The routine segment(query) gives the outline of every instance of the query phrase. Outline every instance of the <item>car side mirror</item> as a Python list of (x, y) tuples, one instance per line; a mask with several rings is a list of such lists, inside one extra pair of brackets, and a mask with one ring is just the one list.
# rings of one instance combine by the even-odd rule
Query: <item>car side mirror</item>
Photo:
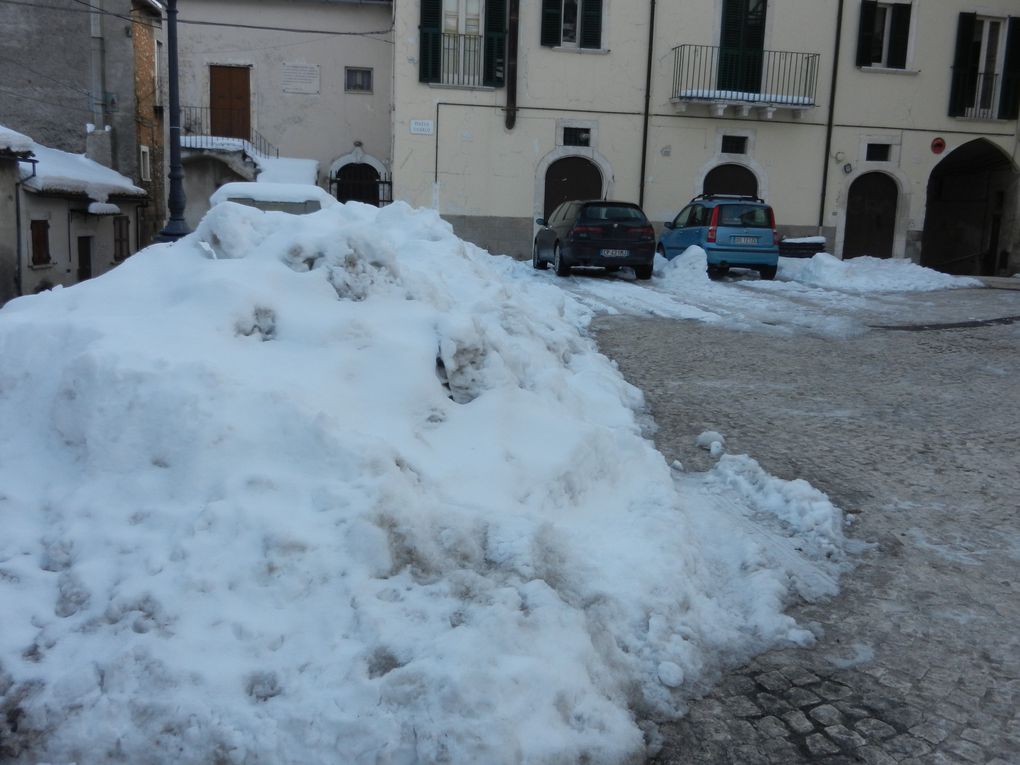
[(543, 218), (537, 218), (535, 222), (539, 225), (542, 226), (546, 226), (547, 224), (546, 220)]
[(669, 229), (671, 230), (675, 228), (675, 226), (673, 222), (669, 221), (664, 223), (664, 228)]

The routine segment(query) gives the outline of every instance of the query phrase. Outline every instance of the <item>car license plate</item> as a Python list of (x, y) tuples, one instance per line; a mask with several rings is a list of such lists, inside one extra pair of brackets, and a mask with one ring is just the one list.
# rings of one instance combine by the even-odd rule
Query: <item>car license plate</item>
[(735, 244), (743, 244), (752, 245), (758, 243), (758, 238), (753, 236), (731, 236), (731, 242)]
[(613, 258), (626, 257), (629, 255), (629, 251), (624, 249), (602, 249), (601, 252), (602, 257), (609, 258)]

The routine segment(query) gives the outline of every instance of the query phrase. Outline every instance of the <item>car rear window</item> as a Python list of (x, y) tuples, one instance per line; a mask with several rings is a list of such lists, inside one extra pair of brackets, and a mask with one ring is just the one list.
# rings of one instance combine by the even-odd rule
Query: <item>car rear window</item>
[(761, 206), (736, 204), (719, 205), (718, 225), (725, 226), (759, 228), (772, 228), (770, 208)]
[(587, 221), (595, 221), (602, 220), (622, 222), (645, 222), (646, 218), (643, 212), (636, 207), (617, 205), (602, 205), (596, 204), (587, 206), (582, 212), (581, 219)]

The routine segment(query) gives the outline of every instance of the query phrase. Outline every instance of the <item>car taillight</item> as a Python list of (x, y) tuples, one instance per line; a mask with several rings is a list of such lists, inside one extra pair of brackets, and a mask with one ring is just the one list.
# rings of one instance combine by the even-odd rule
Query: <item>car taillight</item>
[(577, 225), (572, 230), (572, 235), (576, 237), (583, 238), (587, 237), (590, 235), (603, 234), (603, 227), (599, 226), (589, 226)]
[(715, 243), (717, 240), (717, 232), (719, 212), (719, 207), (713, 208), (706, 237), (706, 241), (710, 243)]
[(654, 239), (655, 237), (654, 229), (651, 225), (643, 227), (635, 230), (640, 239)]
[(780, 236), (776, 226), (774, 210), (770, 207), (769, 210), (770, 222), (773, 233), (774, 244), (778, 245), (780, 241)]

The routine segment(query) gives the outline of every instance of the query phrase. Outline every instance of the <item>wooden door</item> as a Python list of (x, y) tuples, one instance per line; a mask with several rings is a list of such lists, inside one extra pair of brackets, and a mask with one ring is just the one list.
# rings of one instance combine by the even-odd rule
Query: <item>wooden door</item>
[(880, 258), (888, 258), (892, 255), (898, 192), (896, 184), (890, 177), (882, 173), (873, 172), (862, 175), (852, 183), (849, 192), (843, 254), (844, 259), (865, 255)]
[(548, 218), (552, 211), (562, 202), (572, 200), (600, 199), (602, 195), (602, 176), (598, 167), (584, 157), (569, 156), (557, 160), (549, 166), (545, 176), (544, 217)]
[(757, 197), (758, 193), (757, 179), (753, 173), (745, 167), (734, 164), (724, 164), (714, 168), (706, 175), (703, 186), (703, 194), (735, 194), (745, 196)]
[(766, 12), (767, 5), (766, 0), (724, 0), (721, 33), (718, 74), (718, 89), (757, 94), (761, 89)]
[(90, 236), (79, 236), (77, 239), (77, 248), (78, 264), (77, 279), (79, 282), (84, 281), (92, 277), (92, 244), (93, 238)]
[(210, 65), (210, 115), (212, 135), (250, 140), (250, 73), (248, 67)]

